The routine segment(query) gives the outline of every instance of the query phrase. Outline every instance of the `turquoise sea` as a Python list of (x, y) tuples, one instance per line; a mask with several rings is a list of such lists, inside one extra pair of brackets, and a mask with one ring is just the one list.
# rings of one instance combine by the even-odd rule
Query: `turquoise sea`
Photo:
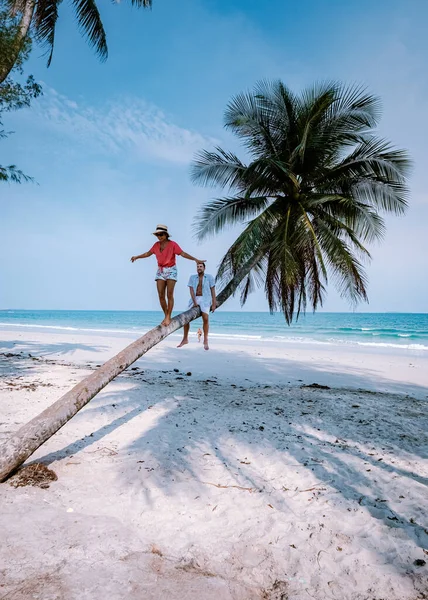
[[(419, 351), (424, 352), (428, 351), (428, 314), (384, 313), (311, 313), (301, 317), (298, 322), (289, 327), (281, 314), (271, 314), (264, 312), (229, 312), (218, 310), (211, 318), (211, 337), (240, 340), (273, 341), (284, 344), (299, 343), (325, 344), (339, 346), (359, 346), (369, 348), (386, 348)], [(151, 311), (77, 311), (55, 310), (0, 310), (0, 337), (2, 329), (13, 329), (28, 328), (56, 332), (128, 334), (134, 336), (145, 333), (159, 323), (164, 316), (159, 312)]]

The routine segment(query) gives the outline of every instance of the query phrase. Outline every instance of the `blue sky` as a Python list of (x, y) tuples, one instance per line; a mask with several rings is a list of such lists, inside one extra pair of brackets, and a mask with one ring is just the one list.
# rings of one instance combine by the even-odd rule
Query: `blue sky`
[[(428, 205), (425, 178), (427, 159), (428, 42), (425, 34), (428, 6), (425, 0), (348, 0), (303, 0), (298, 3), (281, 0), (232, 0), (221, 2), (210, 0), (153, 0), (153, 11), (139, 11), (126, 4), (99, 3), (109, 43), (109, 59), (101, 64), (77, 30), (70, 7), (61, 4), (53, 63), (47, 70), (41, 49), (36, 47), (26, 69), (43, 83), (44, 94), (32, 107), (6, 116), (5, 127), (16, 132), (0, 145), (0, 164), (14, 163), (36, 179), (39, 185), (0, 186), (0, 308), (103, 309), (158, 309), (154, 282), (155, 258), (130, 264), (129, 257), (147, 250), (154, 241), (150, 233), (157, 223), (167, 223), (175, 238), (187, 252), (208, 260), (208, 269), (213, 272), (237, 230), (198, 245), (192, 236), (192, 225), (199, 206), (217, 193), (213, 190), (196, 187), (189, 180), (189, 164), (196, 151), (216, 144), (240, 152), (235, 140), (222, 129), (223, 112), (230, 97), (253, 86), (260, 78), (279, 78), (296, 91), (318, 80), (333, 79), (362, 83), (383, 99), (383, 117), (379, 131), (397, 146), (407, 148), (415, 161), (410, 208), (405, 217), (387, 218), (388, 231), (383, 244), (371, 248), (373, 261), (368, 270), (370, 304), (358, 307), (363, 311), (428, 312), (427, 242)], [(176, 293), (177, 309), (187, 304), (187, 278), (194, 264), (179, 258), (180, 281)], [(323, 310), (350, 310), (331, 288)], [(262, 291), (253, 295), (245, 307), (249, 310), (267, 310)], [(229, 311), (240, 308), (237, 299), (227, 304)]]

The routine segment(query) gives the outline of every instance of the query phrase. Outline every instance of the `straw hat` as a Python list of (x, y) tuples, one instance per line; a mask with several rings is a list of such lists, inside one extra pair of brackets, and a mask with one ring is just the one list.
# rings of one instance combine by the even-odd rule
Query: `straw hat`
[(152, 233), (155, 235), (160, 233), (164, 233), (168, 235), (166, 236), (169, 236), (168, 228), (167, 226), (162, 224), (158, 224), (156, 228), (155, 232)]

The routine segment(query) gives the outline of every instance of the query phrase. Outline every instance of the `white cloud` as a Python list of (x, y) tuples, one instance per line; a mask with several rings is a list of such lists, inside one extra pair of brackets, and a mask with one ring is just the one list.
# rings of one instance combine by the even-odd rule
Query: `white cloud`
[[(97, 108), (78, 103), (48, 88), (38, 103), (34, 105), (39, 120), (45, 131), (55, 133), (85, 147), (86, 151), (108, 154), (127, 154), (130, 161), (165, 162), (185, 165), (189, 163), (196, 152), (202, 148), (218, 143), (215, 139), (207, 137), (197, 132), (179, 126), (173, 123), (171, 118), (157, 107), (137, 98), (121, 98)], [(32, 115), (34, 121), (34, 111)]]

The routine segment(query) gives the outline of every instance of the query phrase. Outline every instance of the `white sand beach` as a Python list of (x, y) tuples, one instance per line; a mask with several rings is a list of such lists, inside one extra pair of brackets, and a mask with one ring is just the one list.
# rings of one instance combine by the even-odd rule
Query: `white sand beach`
[[(428, 412), (428, 352), (344, 351), (330, 347), (212, 340), (209, 353), (196, 341), (177, 351), (178, 337), (171, 336), (111, 383), (27, 461), (45, 463), (59, 477), (46, 488), (0, 484), (0, 599), (87, 600), (121, 599), (280, 600), (420, 600), (428, 598)], [(0, 331), (0, 442), (45, 408), (98, 366), (133, 340), (129, 337), (15, 330)]]

